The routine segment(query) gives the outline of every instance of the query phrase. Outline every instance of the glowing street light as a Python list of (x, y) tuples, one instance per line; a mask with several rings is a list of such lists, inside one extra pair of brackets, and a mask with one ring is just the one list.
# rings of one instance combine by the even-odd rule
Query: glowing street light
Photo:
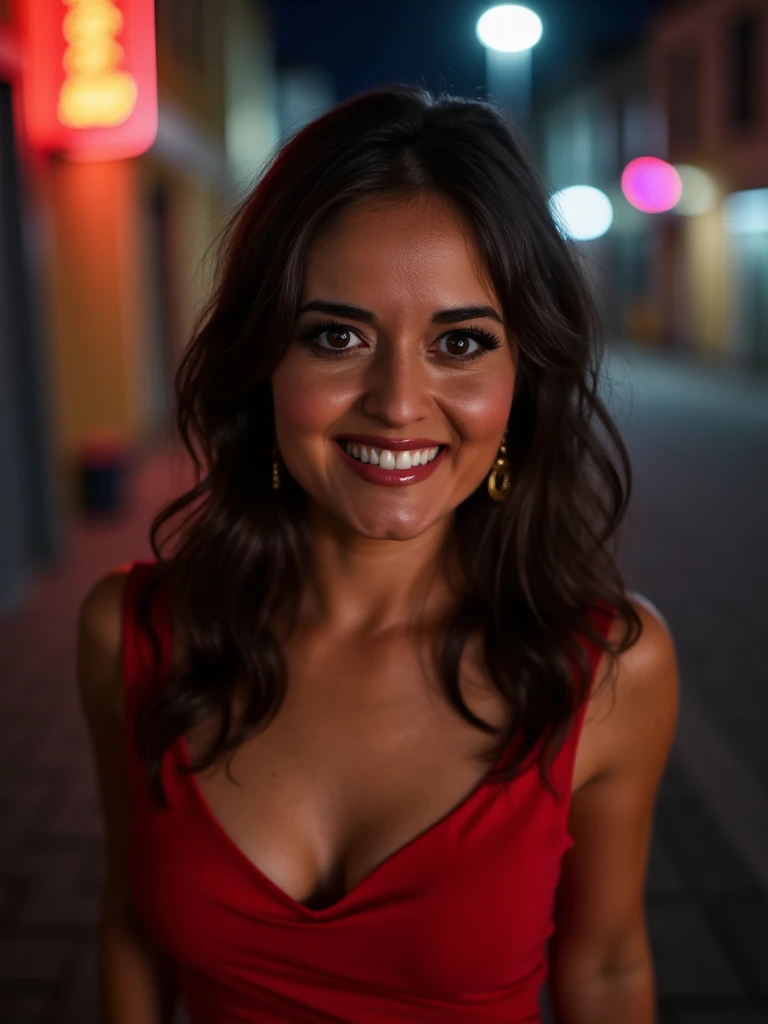
[(478, 37), (485, 47), (505, 53), (529, 50), (540, 40), (543, 30), (541, 19), (531, 10), (520, 5), (504, 4), (487, 10), (478, 20), (476, 30)]
[(594, 240), (603, 236), (611, 227), (614, 217), (613, 207), (607, 195), (599, 189), (590, 186), (576, 185), (555, 192), (551, 197), (549, 203), (551, 214), (561, 234), (569, 240), (582, 241)]
[(515, 4), (501, 4), (486, 10), (478, 20), (476, 27), (477, 37), (486, 49), (486, 78), (489, 97), (507, 110), (514, 121), (527, 128), (530, 120), (532, 68), (532, 49), (542, 37), (543, 29), (541, 19), (531, 9)]

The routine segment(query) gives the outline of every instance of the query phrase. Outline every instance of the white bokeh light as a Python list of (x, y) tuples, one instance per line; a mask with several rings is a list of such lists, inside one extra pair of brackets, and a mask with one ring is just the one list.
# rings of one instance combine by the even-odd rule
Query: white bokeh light
[(576, 241), (594, 240), (604, 235), (612, 225), (614, 217), (613, 207), (607, 195), (600, 190), (591, 186), (577, 185), (556, 191), (551, 197), (549, 202), (551, 214), (563, 236)]
[(675, 208), (676, 213), (686, 216), (696, 216), (708, 213), (716, 208), (720, 200), (720, 194), (718, 186), (713, 176), (700, 168), (691, 165), (681, 164), (674, 164), (675, 168), (681, 178), (682, 190), (681, 198)]
[(734, 192), (725, 199), (724, 206), (725, 219), (727, 227), (732, 233), (742, 235), (768, 233), (768, 187)]
[(482, 44), (491, 49), (508, 53), (529, 50), (540, 40), (543, 30), (541, 19), (530, 9), (519, 5), (503, 4), (489, 9), (479, 18), (476, 28), (477, 35)]

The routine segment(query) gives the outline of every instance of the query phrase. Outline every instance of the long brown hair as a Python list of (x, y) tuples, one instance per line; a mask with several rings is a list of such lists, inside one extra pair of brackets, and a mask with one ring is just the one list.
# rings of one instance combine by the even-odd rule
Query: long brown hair
[[(308, 252), (315, 237), (344, 209), (372, 198), (431, 194), (450, 201), (466, 218), (520, 352), (507, 436), (513, 484), (507, 501), (494, 503), (482, 485), (455, 510), (454, 527), (465, 583), (446, 628), (438, 663), (445, 694), (459, 716), (496, 739), (482, 758), (493, 765), (514, 740), (516, 754), (496, 777), (509, 781), (537, 747), (539, 767), (558, 750), (572, 716), (589, 694), (590, 664), (579, 633), (609, 653), (611, 664), (639, 638), (642, 623), (627, 597), (614, 553), (632, 482), (627, 450), (598, 392), (602, 349), (594, 308), (578, 260), (550, 216), (547, 192), (521, 139), (491, 103), (403, 86), (371, 91), (342, 104), (294, 134), (276, 154), (222, 235), (217, 284), (176, 374), (176, 426), (195, 468), (195, 484), (155, 515), (149, 534), (157, 571), (139, 602), (140, 618), (160, 650), (149, 616), (151, 594), (163, 583), (171, 589), (174, 621), (188, 656), (188, 665), (145, 703), (136, 723), (136, 739), (159, 801), (166, 802), (159, 770), (165, 752), (185, 731), (215, 712), (221, 725), (209, 749), (191, 770), (207, 768), (271, 721), (286, 698), (287, 670), (274, 625), (278, 608), (297, 609), (310, 545), (306, 522), (306, 495), (283, 467), (281, 489), (270, 488), (274, 421), (270, 376), (291, 341)], [(497, 730), (469, 710), (459, 691), (459, 662), (466, 641), (479, 631), (492, 680), (510, 711), (508, 728)], [(616, 613), (623, 624), (621, 640), (613, 646), (595, 625), (594, 609)], [(160, 528), (183, 511), (172, 554), (164, 555), (158, 542)], [(233, 723), (232, 702), (246, 680), (244, 713)]]

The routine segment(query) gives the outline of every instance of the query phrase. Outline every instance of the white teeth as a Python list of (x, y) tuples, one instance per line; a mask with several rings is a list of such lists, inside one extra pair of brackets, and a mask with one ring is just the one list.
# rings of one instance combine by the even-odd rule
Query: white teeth
[(434, 459), (440, 450), (439, 446), (419, 450), (394, 452), (386, 449), (378, 449), (348, 441), (343, 444), (348, 454), (358, 459), (362, 462), (380, 466), (384, 469), (407, 469), (425, 465)]

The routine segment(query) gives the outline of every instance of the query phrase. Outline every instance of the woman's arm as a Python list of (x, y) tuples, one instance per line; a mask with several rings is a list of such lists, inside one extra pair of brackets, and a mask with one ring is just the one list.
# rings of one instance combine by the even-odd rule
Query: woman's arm
[(668, 627), (656, 609), (643, 598), (633, 594), (632, 602), (643, 622), (643, 634), (634, 647), (620, 656), (614, 688), (599, 686), (587, 712), (597, 757), (595, 774), (573, 796), (568, 826), (575, 843), (564, 857), (555, 910), (555, 930), (550, 947), (550, 993), (556, 1024), (654, 1024), (656, 1013), (654, 974), (644, 912), (645, 879), (656, 795), (673, 740), (680, 700), (676, 652)]
[(125, 574), (118, 570), (99, 579), (89, 591), (80, 609), (78, 623), (78, 682), (81, 705), (91, 739), (105, 831), (107, 865), (102, 896), (99, 929), (99, 986), (103, 1024), (170, 1024), (176, 999), (172, 971), (166, 956), (153, 945), (140, 923), (130, 896), (127, 867), (129, 798), (122, 714), (122, 646), (121, 613)]

